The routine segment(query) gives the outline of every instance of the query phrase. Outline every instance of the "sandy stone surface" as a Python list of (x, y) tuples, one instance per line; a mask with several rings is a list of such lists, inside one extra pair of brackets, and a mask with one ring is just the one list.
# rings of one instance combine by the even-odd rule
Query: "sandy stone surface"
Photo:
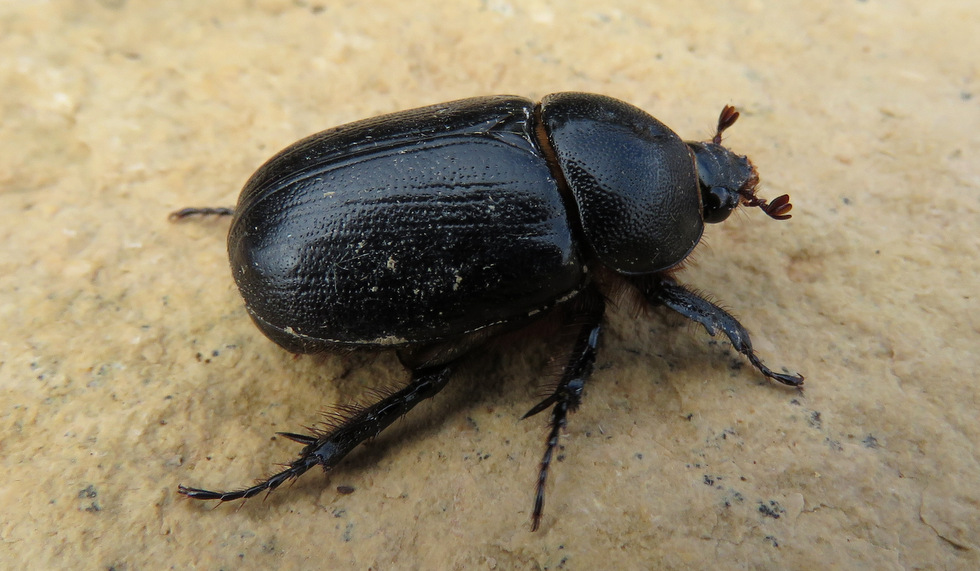
[[(980, 6), (975, 2), (732, 2), (568, 1), (327, 2), (279, 0), (184, 2), (10, 0), (0, 4), (0, 465), (0, 560), (12, 568), (411, 569), (870, 568), (977, 569), (980, 565), (980, 383), (980, 255)], [(445, 390), (328, 475), (316, 470), (271, 497), (217, 508), (177, 496), (177, 483), (216, 488), (240, 487), (293, 458), (299, 446), (273, 434), (316, 423), (319, 410), (407, 380), (393, 356), (291, 356), (270, 342), (250, 323), (231, 278), (225, 251), (226, 219), (169, 224), (166, 214), (183, 206), (232, 205), (245, 179), (271, 154), (306, 134), (359, 118), (474, 95), (509, 93), (535, 97), (566, 89), (610, 94), (643, 107), (688, 139), (707, 139), (723, 104), (736, 104), (744, 113), (726, 143), (756, 161), (765, 197), (792, 194), (793, 220), (777, 223), (752, 210), (713, 227), (680, 279), (713, 295), (743, 319), (766, 363), (806, 374), (805, 393), (768, 384), (721, 340), (658, 310), (637, 320), (624, 308), (611, 312), (597, 371), (563, 441), (562, 461), (555, 463), (542, 529), (528, 530), (533, 487), (546, 433), (545, 417), (519, 421), (548, 383), (556, 350), (547, 340), (508, 342), (474, 357)]]

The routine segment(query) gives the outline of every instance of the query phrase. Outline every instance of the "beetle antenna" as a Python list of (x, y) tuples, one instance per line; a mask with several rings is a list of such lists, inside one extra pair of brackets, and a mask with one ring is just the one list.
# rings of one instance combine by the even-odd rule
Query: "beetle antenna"
[(736, 122), (740, 115), (734, 106), (726, 105), (723, 109), (719, 117), (716, 133), (712, 139), (712, 143), (721, 145), (722, 140), (722, 135), (724, 131), (730, 127)]
[(770, 202), (758, 197), (753, 194), (740, 192), (743, 204), (748, 207), (758, 207), (769, 216), (776, 220), (785, 220), (792, 217), (788, 212), (793, 208), (788, 194), (784, 194), (774, 199)]

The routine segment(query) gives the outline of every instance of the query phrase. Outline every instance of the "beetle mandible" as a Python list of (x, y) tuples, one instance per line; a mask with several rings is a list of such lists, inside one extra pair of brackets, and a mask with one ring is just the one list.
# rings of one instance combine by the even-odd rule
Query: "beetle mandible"
[(435, 395), (448, 383), (454, 364), (493, 337), (554, 313), (576, 332), (572, 350), (553, 393), (529, 410), (523, 418), (551, 409), (550, 428), (539, 472), (531, 518), (532, 531), (540, 527), (548, 469), (569, 413), (578, 407), (596, 358), (607, 300), (624, 289), (651, 305), (663, 305), (702, 325), (711, 336), (720, 331), (764, 376), (788, 386), (801, 387), (803, 376), (771, 371), (756, 355), (746, 329), (729, 313), (677, 282), (672, 275), (700, 241), (705, 223), (723, 222), (738, 205), (757, 207), (776, 220), (790, 219), (787, 194), (768, 202), (756, 195), (757, 173), (751, 162), (721, 145), (722, 134), (740, 115), (731, 105), (724, 108), (711, 141), (686, 142), (654, 117), (620, 100), (596, 94), (557, 93), (536, 103), (516, 96), (477, 97), (395, 113), (339, 126), (298, 141), (267, 161), (246, 183), (235, 209), (191, 208), (173, 213), (175, 219), (196, 214), (234, 215), (227, 240), (231, 266), (249, 315), (266, 336), (290, 352), (307, 353), (341, 349), (394, 350), (412, 376), (408, 385), (371, 405), (350, 411), (341, 421), (306, 434), (279, 433), (305, 446), (299, 456), (280, 472), (249, 488), (223, 492), (180, 486), (178, 492), (191, 498), (230, 501), (269, 491), (319, 465), (329, 471), (358, 444), (377, 435), (420, 402)]

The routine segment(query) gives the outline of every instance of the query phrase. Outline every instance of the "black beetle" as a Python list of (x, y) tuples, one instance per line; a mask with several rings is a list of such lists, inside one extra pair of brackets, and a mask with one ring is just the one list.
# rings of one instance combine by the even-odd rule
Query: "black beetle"
[(721, 134), (739, 118), (733, 106), (725, 106), (711, 142), (685, 142), (654, 117), (622, 101), (594, 94), (562, 93), (547, 96), (539, 104), (514, 96), (479, 97), (395, 113), (333, 128), (297, 142), (267, 161), (246, 183), (235, 209), (188, 209), (173, 213), (174, 219), (194, 214), (235, 214), (227, 240), (232, 269), (251, 318), (268, 337), (292, 353), (345, 349), (394, 350), (413, 376), (408, 386), (309, 434), (279, 433), (305, 446), (301, 454), (286, 469), (249, 488), (224, 493), (180, 486), (178, 492), (191, 498), (230, 501), (270, 491), (319, 464), (329, 471), (352, 449), (446, 386), (454, 363), (490, 338), (556, 312), (578, 334), (554, 392), (530, 410), (524, 418), (551, 408), (551, 425), (537, 483), (531, 529), (539, 528), (549, 465), (569, 412), (579, 406), (585, 382), (592, 373), (607, 299), (625, 289), (650, 304), (665, 306), (703, 325), (712, 336), (720, 329), (764, 376), (789, 386), (801, 387), (804, 377), (770, 371), (755, 355), (747, 332), (733, 316), (675, 281), (672, 275), (700, 240), (705, 222), (723, 222), (739, 204), (758, 207), (774, 219), (788, 219), (791, 205), (786, 194), (768, 203), (754, 194), (758, 178), (751, 161), (721, 146)]

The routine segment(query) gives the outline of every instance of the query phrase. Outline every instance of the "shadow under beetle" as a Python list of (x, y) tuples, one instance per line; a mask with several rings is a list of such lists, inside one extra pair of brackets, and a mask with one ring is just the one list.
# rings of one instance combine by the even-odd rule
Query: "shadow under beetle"
[(731, 105), (723, 109), (712, 141), (687, 143), (651, 115), (620, 100), (592, 94), (558, 92), (537, 103), (514, 96), (479, 97), (390, 114), (337, 127), (303, 139), (271, 158), (247, 181), (235, 209), (192, 208), (172, 213), (174, 219), (197, 214), (234, 215), (227, 242), (233, 274), (252, 320), (270, 339), (295, 354), (342, 349), (394, 350), (411, 373), (411, 383), (372, 405), (349, 412), (341, 422), (309, 434), (279, 433), (305, 447), (284, 470), (248, 488), (223, 493), (181, 486), (178, 492), (193, 499), (229, 501), (272, 490), (319, 464), (329, 471), (357, 445), (379, 433), (420, 402), (437, 394), (446, 384), (456, 361), (491, 338), (557, 312), (566, 326), (577, 330), (573, 348), (553, 393), (528, 411), (524, 418), (551, 409), (550, 429), (538, 476), (531, 529), (540, 527), (548, 470), (569, 412), (579, 407), (585, 383), (593, 371), (607, 299), (625, 290), (651, 304), (663, 305), (700, 324), (713, 336), (720, 330), (763, 375), (785, 385), (801, 387), (804, 377), (770, 371), (754, 353), (747, 331), (732, 315), (675, 281), (672, 274), (700, 241), (705, 223), (723, 222), (738, 205), (758, 207), (775, 220), (791, 218), (787, 194), (768, 202), (755, 195), (758, 176), (751, 162), (721, 146), (722, 134), (739, 115)]

